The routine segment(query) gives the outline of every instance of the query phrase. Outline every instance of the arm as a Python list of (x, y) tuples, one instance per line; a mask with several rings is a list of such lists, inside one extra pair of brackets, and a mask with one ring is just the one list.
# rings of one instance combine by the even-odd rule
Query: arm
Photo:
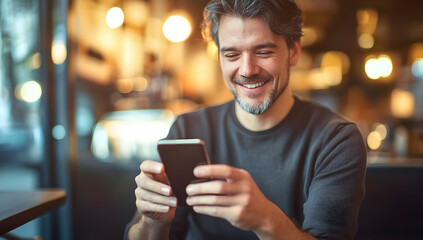
[(195, 212), (225, 219), (231, 223), (235, 227), (245, 230), (254, 231), (260, 239), (315, 239), (310, 235), (303, 232), (274, 204), (263, 195), (247, 171), (224, 165), (211, 165), (209, 166), (199, 166), (194, 170), (194, 174), (199, 178), (210, 177), (220, 179), (226, 179), (226, 181), (213, 181), (204, 183), (190, 184), (187, 188), (188, 197), (187, 204), (192, 205)]
[(146, 160), (140, 166), (141, 172), (135, 179), (138, 188), (135, 190), (136, 200), (136, 204), (138, 212), (129, 229), (127, 235), (129, 240), (144, 239), (168, 239), (169, 235), (170, 224), (175, 215), (176, 202), (176, 198), (172, 196), (171, 190), (162, 164), (157, 162)]

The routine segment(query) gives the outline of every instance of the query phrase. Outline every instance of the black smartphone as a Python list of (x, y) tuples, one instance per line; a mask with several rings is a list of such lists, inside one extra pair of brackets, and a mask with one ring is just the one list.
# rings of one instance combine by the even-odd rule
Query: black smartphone
[(186, 203), (187, 194), (186, 193), (186, 186), (191, 183), (207, 181), (212, 179), (202, 179), (196, 178), (193, 174), (193, 170), (196, 166), (201, 165), (210, 164), (210, 162), (204, 142), (200, 139), (162, 139), (164, 140), (159, 140), (157, 146), (159, 155), (163, 164), (171, 186), (172, 190), (178, 201), (178, 206), (185, 207), (189, 207)]

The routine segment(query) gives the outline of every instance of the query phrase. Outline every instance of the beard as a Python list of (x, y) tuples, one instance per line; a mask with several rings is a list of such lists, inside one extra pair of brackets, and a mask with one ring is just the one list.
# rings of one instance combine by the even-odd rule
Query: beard
[[(285, 83), (279, 91), (277, 88), (272, 89), (272, 90), (261, 103), (253, 105), (254, 104), (249, 104), (242, 100), (235, 90), (231, 90), (235, 100), (243, 110), (254, 115), (258, 115), (264, 112), (269, 109), (272, 105), (286, 89), (288, 85), (289, 81), (290, 72), (289, 63), (289, 59), (288, 59), (286, 79)], [(243, 77), (236, 79), (237, 78), (232, 79), (232, 82), (237, 84), (241, 83), (245, 84), (255, 82), (266, 82), (264, 83), (274, 82), (275, 80), (271, 75), (267, 73), (266, 76), (253, 76), (249, 78)], [(259, 97), (259, 96), (251, 94), (247, 96), (249, 99), (253, 99)], [(283, 79), (278, 79), (281, 80)]]

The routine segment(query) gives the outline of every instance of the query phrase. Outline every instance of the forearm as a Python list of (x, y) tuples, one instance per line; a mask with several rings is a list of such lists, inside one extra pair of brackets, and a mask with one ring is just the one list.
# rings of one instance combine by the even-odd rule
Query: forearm
[(287, 240), (291, 239), (306, 240), (316, 239), (311, 235), (303, 231), (296, 226), (286, 215), (283, 211), (276, 206), (277, 205), (272, 204), (272, 207), (268, 211), (267, 217), (262, 221), (262, 225), (255, 231), (256, 235), (262, 240), (282, 240), (287, 239)]
[(161, 240), (169, 240), (170, 223), (165, 223), (154, 220), (147, 218), (143, 218), (141, 217), (129, 228), (128, 233), (128, 240), (154, 239)]

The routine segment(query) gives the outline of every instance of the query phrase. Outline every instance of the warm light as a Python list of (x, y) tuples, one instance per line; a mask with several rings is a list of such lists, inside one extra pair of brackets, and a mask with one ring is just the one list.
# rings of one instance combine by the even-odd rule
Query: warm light
[(134, 90), (139, 91), (143, 91), (147, 89), (148, 85), (148, 80), (146, 78), (142, 77), (136, 77), (138, 78), (134, 78), (133, 81), (134, 86)]
[(209, 41), (207, 47), (207, 53), (208, 57), (212, 58), (210, 59), (218, 60), (218, 48), (214, 42), (213, 41)]
[(367, 137), (367, 144), (371, 150), (375, 150), (379, 148), (381, 145), (383, 140), (378, 131), (373, 131), (372, 132), (371, 131)]
[(39, 52), (36, 53), (31, 57), (29, 61), (29, 65), (31, 69), (38, 69), (41, 65), (41, 56)]
[(380, 67), (380, 76), (385, 78), (390, 76), (392, 72), (393, 68), (392, 62), (390, 57), (386, 55), (380, 55), (378, 59), (378, 63)]
[(119, 78), (117, 82), (117, 88), (119, 92), (124, 93), (128, 93), (134, 90), (134, 83), (132, 79), (128, 78)]
[(42, 92), (41, 86), (35, 81), (29, 81), (18, 87), (20, 87), (18, 91), (19, 93), (19, 98), (27, 102), (34, 102), (38, 100), (41, 96)]
[(324, 78), (325, 83), (330, 86), (335, 86), (340, 84), (342, 80), (342, 73), (340, 69), (332, 66), (330, 67), (326, 67), (322, 69), (322, 71)]
[(316, 29), (314, 28), (303, 28), (303, 36), (301, 40), (301, 45), (304, 46), (309, 46), (314, 44), (318, 39), (318, 34)]
[(365, 49), (369, 49), (373, 47), (374, 45), (374, 39), (372, 35), (367, 33), (363, 34), (361, 34), (358, 39), (358, 43), (361, 48)]
[(394, 116), (400, 118), (408, 118), (412, 116), (414, 112), (414, 108), (415, 102), (414, 96), (411, 92), (404, 90), (399, 89), (395, 89), (392, 93), (391, 98), (391, 111), (393, 115)]
[(66, 60), (67, 56), (67, 50), (64, 42), (60, 41), (54, 41), (52, 45), (51, 56), (52, 54), (52, 60), (54, 64), (59, 65), (63, 63)]
[(181, 42), (187, 39), (189, 36), (191, 32), (191, 27), (189, 21), (183, 17), (178, 15), (174, 15), (174, 16), (169, 17), (165, 22), (163, 26), (163, 33), (167, 39), (171, 41), (172, 42)]
[(419, 78), (423, 78), (423, 58), (420, 58), (415, 60), (412, 66), (412, 72), (415, 77)]
[(378, 134), (379, 133), (380, 136), (382, 140), (386, 138), (387, 134), (388, 131), (386, 126), (384, 124), (380, 124), (380, 123), (376, 125), (375, 130)]
[(117, 7), (112, 7), (114, 8), (109, 9), (106, 15), (106, 21), (107, 25), (111, 28), (117, 28), (121, 26), (123, 24), (124, 20), (124, 14), (121, 8)]
[(365, 67), (365, 71), (368, 77), (375, 80), (380, 78), (383, 77), (385, 78), (390, 76), (393, 70), (393, 67), (392, 62), (390, 57), (386, 55), (381, 55), (377, 58), (371, 58), (366, 61)]

